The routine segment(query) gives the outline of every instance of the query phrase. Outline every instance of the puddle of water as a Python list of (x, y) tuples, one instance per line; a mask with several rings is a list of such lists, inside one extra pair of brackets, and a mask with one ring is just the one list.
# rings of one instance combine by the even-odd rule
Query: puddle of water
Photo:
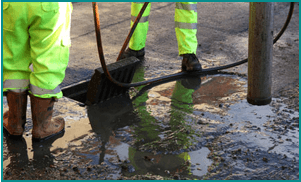
[(200, 177), (206, 174), (209, 166), (212, 164), (212, 161), (207, 158), (207, 157), (210, 152), (211, 151), (207, 148), (205, 147), (201, 149), (196, 151), (189, 152), (190, 158), (191, 156), (192, 167), (194, 167), (193, 171), (192, 169), (192, 174)]
[[(248, 144), (249, 147), (260, 149), (266, 151), (275, 152), (279, 154), (286, 155), (290, 157), (299, 157), (299, 132), (295, 132), (294, 130), (289, 130), (285, 133), (274, 133), (275, 129), (269, 130), (264, 126), (268, 120), (274, 120), (272, 119), (278, 115), (273, 112), (273, 108), (269, 105), (263, 106), (256, 106), (250, 105), (247, 101), (243, 101), (230, 107), (229, 114), (226, 118), (232, 123), (238, 123), (236, 132), (241, 132), (242, 134), (238, 136), (233, 137), (232, 139), (238, 141), (242, 141)], [(291, 119), (297, 115), (295, 113), (288, 117)], [(273, 99), (273, 101), (277, 102), (277, 99)], [(285, 142), (288, 138), (290, 142)]]
[(153, 153), (146, 152), (142, 152), (138, 151), (131, 147), (129, 151), (129, 156), (132, 167), (133, 166), (134, 170), (128, 171), (124, 174), (131, 173), (131, 175), (138, 174), (143, 174), (150, 173), (167, 177), (171, 175), (180, 174), (181, 176), (200, 177), (207, 173), (207, 167), (211, 165), (212, 162), (205, 157), (209, 154), (210, 150), (204, 147), (202, 149), (190, 152), (184, 152), (180, 154), (176, 155), (170, 155), (158, 154), (154, 155)]
[[(289, 157), (299, 158), (299, 131), (290, 130), (282, 134), (280, 141), (279, 134), (269, 130), (267, 122), (278, 116), (270, 105), (266, 106), (252, 106), (245, 101), (246, 93), (246, 80), (235, 76), (216, 75), (199, 78), (178, 80), (154, 87), (135, 98), (135, 94), (140, 91), (142, 87), (133, 89), (128, 95), (116, 97), (106, 102), (84, 108), (69, 100), (63, 100), (59, 105), (56, 112), (66, 118), (66, 130), (63, 136), (54, 141), (38, 145), (32, 144), (29, 124), (29, 129), (25, 134), (24, 139), (17, 142), (4, 141), (3, 162), (4, 175), (7, 176), (6, 172), (16, 168), (17, 164), (22, 162), (24, 166), (44, 169), (51, 166), (57, 166), (58, 171), (68, 171), (56, 179), (70, 179), (75, 176), (75, 179), (118, 179), (123, 176), (130, 176), (150, 173), (163, 176), (168, 178), (177, 174), (182, 178), (195, 179), (201, 179), (208, 171), (209, 166), (213, 165), (213, 159), (207, 159), (212, 149), (207, 148), (206, 144), (219, 137), (224, 136), (237, 145), (229, 146), (229, 149), (248, 148), (285, 154)], [(135, 81), (140, 81), (145, 76), (142, 71), (133, 76)], [(299, 113), (293, 111), (287, 118), (299, 117)], [(241, 166), (236, 170), (242, 170), (246, 169), (243, 163), (238, 162)], [(21, 149), (16, 151), (16, 144)], [(286, 108), (283, 104), (280, 109)]]
[[(52, 155), (58, 155), (66, 151), (66, 150), (70, 145), (74, 147), (82, 145), (80, 140), (84, 139), (84, 136), (91, 134), (91, 127), (87, 118), (78, 121), (74, 121), (68, 120), (64, 133), (56, 137), (52, 140), (50, 139), (44, 142), (32, 142), (31, 135), (31, 130), (24, 135), (21, 139), (10, 139), (7, 137), (3, 139), (6, 145), (8, 152), (12, 153), (12, 155), (20, 155), (17, 153), (22, 153), (24, 158), (27, 162), (30, 161), (34, 161), (38, 162), (36, 167), (40, 167), (37, 165), (45, 165), (41, 162), (37, 161), (36, 156), (42, 156), (42, 157), (46, 156), (50, 157)], [(3, 168), (5, 169), (10, 163), (9, 158), (3, 161)], [(18, 150), (14, 150), (14, 148), (18, 148), (19, 146), (23, 146)], [(49, 162), (53, 163), (53, 159), (49, 158)]]

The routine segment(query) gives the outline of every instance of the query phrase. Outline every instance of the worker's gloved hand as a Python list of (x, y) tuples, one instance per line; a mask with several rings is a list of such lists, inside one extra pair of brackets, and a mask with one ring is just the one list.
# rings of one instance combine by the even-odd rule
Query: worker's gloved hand
[(201, 84), (201, 78), (198, 76), (194, 77), (192, 77), (186, 78), (181, 80), (181, 84), (186, 88), (188, 89), (192, 89), (196, 90), (200, 88)]

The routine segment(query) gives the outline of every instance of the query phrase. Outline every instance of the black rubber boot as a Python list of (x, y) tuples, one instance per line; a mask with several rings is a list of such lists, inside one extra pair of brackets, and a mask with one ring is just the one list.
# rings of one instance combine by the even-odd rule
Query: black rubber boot
[(195, 54), (183, 54), (185, 55), (181, 55), (183, 56), (182, 65), (182, 71), (188, 71), (186, 72), (197, 71), (202, 71), (202, 67), (198, 59)]
[(144, 58), (145, 54), (145, 49), (143, 48), (140, 50), (136, 51), (129, 48), (121, 55), (120, 59), (128, 58), (133, 56), (139, 59), (140, 60), (142, 60)]

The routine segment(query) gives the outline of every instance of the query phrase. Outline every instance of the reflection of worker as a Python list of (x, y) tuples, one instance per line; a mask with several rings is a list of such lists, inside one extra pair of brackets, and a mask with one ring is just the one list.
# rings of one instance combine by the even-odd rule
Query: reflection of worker
[(104, 161), (104, 157), (106, 153), (106, 146), (110, 141), (111, 137), (115, 134), (113, 133), (120, 128), (134, 124), (135, 120), (135, 116), (132, 112), (133, 108), (131, 101), (128, 94), (116, 97), (104, 102), (93, 105), (87, 106), (87, 112), (88, 116), (93, 132), (95, 132), (100, 139), (101, 142), (99, 158), (99, 165)]
[[(170, 130), (174, 133), (174, 137), (178, 140), (174, 143), (174, 146), (177, 146), (179, 150), (182, 147), (187, 148), (191, 145), (190, 141), (190, 137), (193, 132), (191, 132), (191, 129), (189, 124), (187, 124), (186, 117), (188, 114), (192, 114), (193, 110), (192, 99), (192, 95), (195, 90), (195, 89), (199, 87), (201, 83), (201, 79), (198, 77), (194, 78), (190, 78), (184, 79), (180, 81), (176, 81), (175, 87), (174, 87), (171, 98), (170, 121), (169, 120)], [(188, 132), (189, 134), (186, 133)]]
[[(135, 173), (142, 173), (151, 172), (165, 176), (167, 175), (166, 170), (173, 174), (179, 173), (188, 175), (192, 175), (190, 168), (190, 157), (188, 152), (183, 152), (177, 155), (151, 154), (153, 153), (139, 151), (137, 148), (151, 144), (155, 149), (162, 150), (166, 149), (171, 151), (176, 146), (176, 150), (180, 150), (189, 147), (191, 138), (192, 132), (181, 132), (179, 128), (188, 128), (184, 117), (187, 113), (191, 113), (192, 109), (191, 105), (192, 101), (192, 94), (195, 88), (200, 85), (200, 80), (199, 77), (192, 87), (190, 81), (195, 79), (185, 79), (177, 82), (173, 92), (172, 99), (173, 99), (171, 108), (172, 112), (169, 124), (174, 137), (171, 143), (168, 143), (166, 148), (160, 148), (158, 141), (160, 141), (162, 132), (162, 123), (159, 123), (155, 117), (150, 114), (145, 104), (148, 98), (148, 92), (145, 92), (138, 96), (137, 95), (130, 100), (129, 94), (122, 97), (111, 98), (110, 100), (96, 105), (92, 105), (87, 108), (88, 115), (92, 129), (100, 138), (101, 142), (99, 158), (99, 163), (103, 162), (105, 157), (107, 144), (115, 142), (111, 137), (116, 130), (125, 126), (133, 126), (135, 142), (135, 147), (129, 147), (128, 156), (131, 163), (135, 169)], [(140, 66), (136, 71), (133, 77), (133, 82), (144, 81), (144, 67)], [(139, 91), (145, 86), (142, 86), (135, 88)], [(124, 170), (130, 170), (130, 168), (124, 168)]]
[(174, 155), (169, 155), (159, 154), (155, 155), (151, 153), (138, 151), (135, 148), (131, 147), (129, 149), (129, 159), (131, 163), (135, 169), (135, 173), (138, 174), (152, 173), (158, 175), (165, 176), (169, 176), (169, 174), (176, 175), (174, 174), (181, 173), (181, 175), (190, 175), (192, 174), (190, 170), (191, 163), (190, 158), (188, 152), (184, 152), (180, 154)]
[[(189, 138), (192, 134), (192, 132), (184, 132), (181, 130), (190, 130), (185, 120), (185, 116), (192, 113), (193, 110), (192, 105), (192, 95), (195, 90), (199, 88), (201, 81), (200, 77), (191, 77), (176, 81), (171, 98), (171, 102), (170, 117), (169, 123), (170, 129), (174, 135), (173, 141), (163, 148), (169, 150), (169, 147), (173, 149), (178, 148), (176, 149), (181, 149), (189, 147)], [(154, 146), (161, 139), (160, 134), (162, 129), (161, 124), (155, 117), (151, 115), (145, 103), (148, 99), (148, 92), (144, 92), (133, 100), (133, 104), (137, 114), (141, 121), (136, 125), (135, 130), (136, 138), (139, 143), (137, 143), (138, 145), (145, 144), (149, 145), (150, 143)], [(142, 66), (137, 69), (133, 77), (133, 82), (138, 82), (144, 80), (144, 67)], [(137, 90), (141, 90), (144, 86), (136, 87)]]
[[(63, 81), (69, 58), (70, 36), (70, 24), (72, 5), (70, 2), (3, 2), (3, 90), (8, 102), (9, 111), (4, 114), (3, 123), (4, 128), (12, 135), (20, 136), (23, 132), (26, 119), (27, 93), (29, 92), (31, 103), (33, 126), (32, 135), (33, 139), (44, 139), (59, 133), (64, 129), (65, 123), (63, 118), (56, 118), (52, 120), (53, 107), (55, 100), (62, 97), (62, 93), (58, 85)], [(33, 71), (28, 67), (33, 64)]]
[[(149, 143), (160, 139), (159, 134), (160, 134), (159, 129), (158, 121), (152, 116), (151, 116), (146, 107), (145, 103), (148, 99), (148, 92), (144, 92), (143, 94), (135, 98), (132, 102), (135, 109), (137, 116), (139, 117), (140, 121), (135, 128), (135, 132), (136, 138), (138, 142), (147, 143)], [(144, 81), (144, 75), (145, 71), (143, 66), (141, 66), (137, 68), (132, 80), (133, 82), (137, 82)], [(140, 91), (144, 86), (144, 85), (137, 87), (136, 89)]]
[[(138, 102), (144, 100), (144, 97), (137, 98), (133, 104), (138, 108), (134, 113), (132, 104), (128, 94), (124, 96), (113, 98), (108, 101), (94, 105), (88, 106), (87, 111), (88, 115), (93, 132), (95, 132), (100, 139), (101, 143), (99, 155), (99, 164), (105, 161), (104, 160), (108, 144), (116, 144), (113, 138), (114, 133), (120, 128), (125, 126), (140, 124), (144, 127), (135, 127), (136, 139), (144, 139), (144, 143), (151, 142), (159, 138), (158, 125), (155, 124), (156, 119), (151, 116), (146, 110), (145, 107), (140, 107), (136, 105)], [(134, 147), (129, 147), (128, 156), (132, 166), (135, 168), (135, 173), (141, 173), (152, 172), (164, 176), (168, 175), (167, 170), (172, 174), (178, 173), (185, 174), (191, 174), (190, 169), (190, 157), (187, 151), (177, 155), (164, 155), (162, 154), (154, 155), (150, 153), (138, 151)], [(139, 76), (141, 72), (137, 71), (135, 77)]]
[[(6, 156), (3, 158), (7, 158), (6, 157), (10, 159), (10, 162), (7, 167), (10, 171), (14, 171), (15, 168), (17, 172), (19, 170), (27, 165), (29, 165), (28, 164), (27, 145), (25, 140), (23, 137), (15, 138), (11, 138), (7, 137), (4, 140), (6, 144), (7, 150)], [(4, 131), (4, 136), (6, 135)]]
[[(175, 29), (178, 45), (179, 55), (183, 57), (182, 64), (182, 71), (201, 71), (202, 69), (201, 65), (196, 57), (197, 41), (196, 33), (197, 33), (197, 2), (176, 2), (175, 13)], [(139, 58), (143, 58), (145, 54), (145, 50), (144, 50), (148, 29), (149, 22), (148, 21), (148, 17), (150, 13), (151, 3), (149, 3), (139, 22), (129, 43), (129, 47), (121, 57), (122, 58), (133, 56)], [(132, 26), (144, 3), (138, 2), (132, 2), (131, 7), (131, 24)]]
[(5, 141), (7, 149), (7, 156), (10, 160), (7, 166), (4, 170), (4, 179), (9, 179), (12, 177), (16, 179), (24, 177), (25, 176), (20, 175), (20, 171), (25, 171), (32, 163), (37, 173), (44, 171), (47, 167), (51, 167), (54, 163), (53, 158), (51, 154), (50, 149), (55, 140), (64, 136), (64, 132), (61, 133), (43, 142), (42, 146), (40, 142), (32, 142), (33, 156), (33, 160), (29, 160), (27, 148), (27, 144), (25, 140), (22, 136), (20, 137), (8, 137), (6, 132), (4, 132)]
[[(190, 131), (189, 125), (186, 123), (185, 116), (193, 112), (192, 105), (192, 93), (199, 88), (202, 80), (198, 77), (194, 77), (176, 81), (176, 83), (172, 95), (170, 117), (168, 130), (161, 128), (162, 124), (153, 116), (149, 112), (145, 103), (148, 98), (148, 93), (146, 92), (140, 95), (133, 100), (133, 104), (138, 117), (141, 119), (136, 125), (135, 130), (136, 145), (139, 149), (141, 147), (147, 149), (151, 148), (158, 151), (163, 150), (170, 150), (168, 151), (187, 149), (191, 144), (191, 137), (194, 133)], [(155, 154), (140, 151), (131, 147), (129, 149), (129, 159), (138, 174), (143, 173), (150, 172), (161, 175), (166, 175), (165, 170), (169, 171), (172, 174), (176, 173), (187, 174), (191, 175), (189, 159), (190, 160), (189, 152), (184, 152), (178, 155), (171, 155)], [(144, 80), (144, 71), (143, 66), (137, 69), (133, 78), (133, 82), (142, 81)], [(141, 86), (136, 89), (140, 90), (145, 86)], [(162, 132), (166, 136), (162, 139)]]

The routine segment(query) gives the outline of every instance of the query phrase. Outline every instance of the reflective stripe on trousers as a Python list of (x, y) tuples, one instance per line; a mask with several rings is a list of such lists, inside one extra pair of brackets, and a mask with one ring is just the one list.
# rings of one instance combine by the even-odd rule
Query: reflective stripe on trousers
[(3, 82), (3, 90), (7, 91), (10, 90), (15, 92), (20, 93), (26, 90), (28, 90), (29, 83), (29, 79), (8, 79)]
[[(196, 35), (197, 31), (197, 2), (175, 2), (175, 15), (174, 19), (175, 23), (175, 28), (178, 45), (179, 55), (183, 54), (192, 53), (196, 54), (197, 44), (197, 39)], [(151, 4), (149, 4), (137, 26), (135, 31), (129, 43), (129, 48), (135, 50), (139, 50), (145, 47), (145, 45), (148, 29), (149, 24), (148, 19), (150, 12)], [(131, 27), (135, 19), (143, 5), (143, 2), (139, 3), (135, 2), (136, 3), (132, 2), (131, 7)], [(161, 21), (157, 23), (162, 23)]]

